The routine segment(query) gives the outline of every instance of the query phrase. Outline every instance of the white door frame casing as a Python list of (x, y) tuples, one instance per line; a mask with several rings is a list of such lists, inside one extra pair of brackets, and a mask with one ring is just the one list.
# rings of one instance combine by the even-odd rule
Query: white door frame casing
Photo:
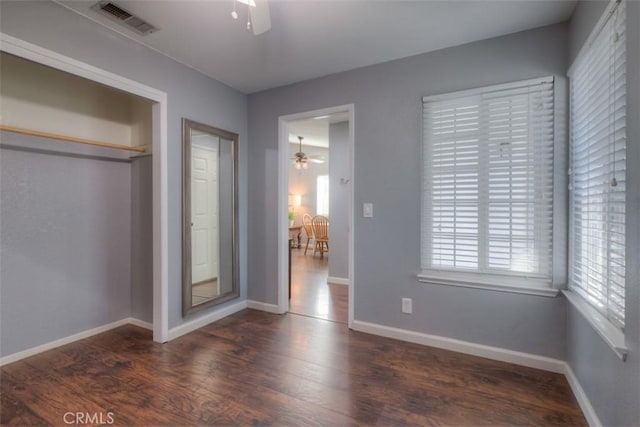
[(351, 328), (354, 318), (354, 214), (354, 119), (354, 103), (282, 116), (278, 118), (278, 246), (278, 299), (277, 303), (278, 313), (285, 313), (289, 311), (288, 285), (288, 194), (289, 172), (289, 122), (321, 116), (347, 112), (349, 117), (349, 136), (348, 140), (349, 172), (348, 241), (348, 327)]
[(44, 48), (0, 32), (0, 50), (7, 53), (105, 85), (153, 101), (152, 113), (153, 187), (152, 191), (153, 201), (153, 284), (153, 340), (159, 342), (168, 342), (168, 205), (167, 201), (168, 191), (167, 166), (167, 96), (165, 92), (156, 89)]

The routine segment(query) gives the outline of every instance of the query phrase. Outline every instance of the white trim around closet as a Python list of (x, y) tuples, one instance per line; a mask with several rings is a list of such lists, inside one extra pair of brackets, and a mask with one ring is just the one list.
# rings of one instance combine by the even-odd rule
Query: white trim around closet
[(93, 81), (132, 94), (154, 101), (152, 114), (153, 120), (153, 139), (152, 143), (153, 159), (153, 249), (154, 280), (153, 303), (153, 340), (159, 342), (166, 342), (168, 338), (168, 205), (167, 200), (168, 190), (167, 165), (167, 93), (118, 75), (0, 32), (0, 50), (13, 55)]

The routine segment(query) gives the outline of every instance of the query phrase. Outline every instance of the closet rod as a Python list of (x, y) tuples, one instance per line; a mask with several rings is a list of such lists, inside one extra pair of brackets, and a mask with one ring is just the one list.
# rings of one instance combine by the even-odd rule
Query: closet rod
[(12, 126), (0, 125), (0, 130), (34, 136), (59, 140), (76, 143), (91, 145), (110, 148), (119, 149), (144, 153), (146, 148), (142, 147), (135, 147), (92, 140), (67, 136), (44, 132), (26, 129)]

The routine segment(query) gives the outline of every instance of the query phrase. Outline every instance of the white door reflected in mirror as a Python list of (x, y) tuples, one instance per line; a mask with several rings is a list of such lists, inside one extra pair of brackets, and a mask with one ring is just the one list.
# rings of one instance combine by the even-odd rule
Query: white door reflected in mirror
[(218, 168), (219, 137), (208, 134), (192, 132), (191, 161), (191, 219), (192, 227), (191, 231), (192, 239), (192, 305), (196, 305), (216, 297), (221, 293), (218, 279), (219, 251), (219, 206), (218, 199), (219, 191)]

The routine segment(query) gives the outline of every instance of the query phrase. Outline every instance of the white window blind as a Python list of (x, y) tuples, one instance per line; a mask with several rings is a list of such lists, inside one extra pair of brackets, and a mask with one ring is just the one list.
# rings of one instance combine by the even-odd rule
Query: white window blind
[(546, 287), (551, 285), (554, 119), (553, 77), (423, 98), (424, 131), (422, 231), (422, 275), (427, 276), (435, 270), (476, 273), (533, 278)]
[(583, 50), (570, 71), (571, 187), (571, 241), (570, 288), (582, 296), (619, 329), (624, 329), (625, 306), (625, 183), (626, 147), (626, 52), (625, 1), (618, 5), (591, 44)]

